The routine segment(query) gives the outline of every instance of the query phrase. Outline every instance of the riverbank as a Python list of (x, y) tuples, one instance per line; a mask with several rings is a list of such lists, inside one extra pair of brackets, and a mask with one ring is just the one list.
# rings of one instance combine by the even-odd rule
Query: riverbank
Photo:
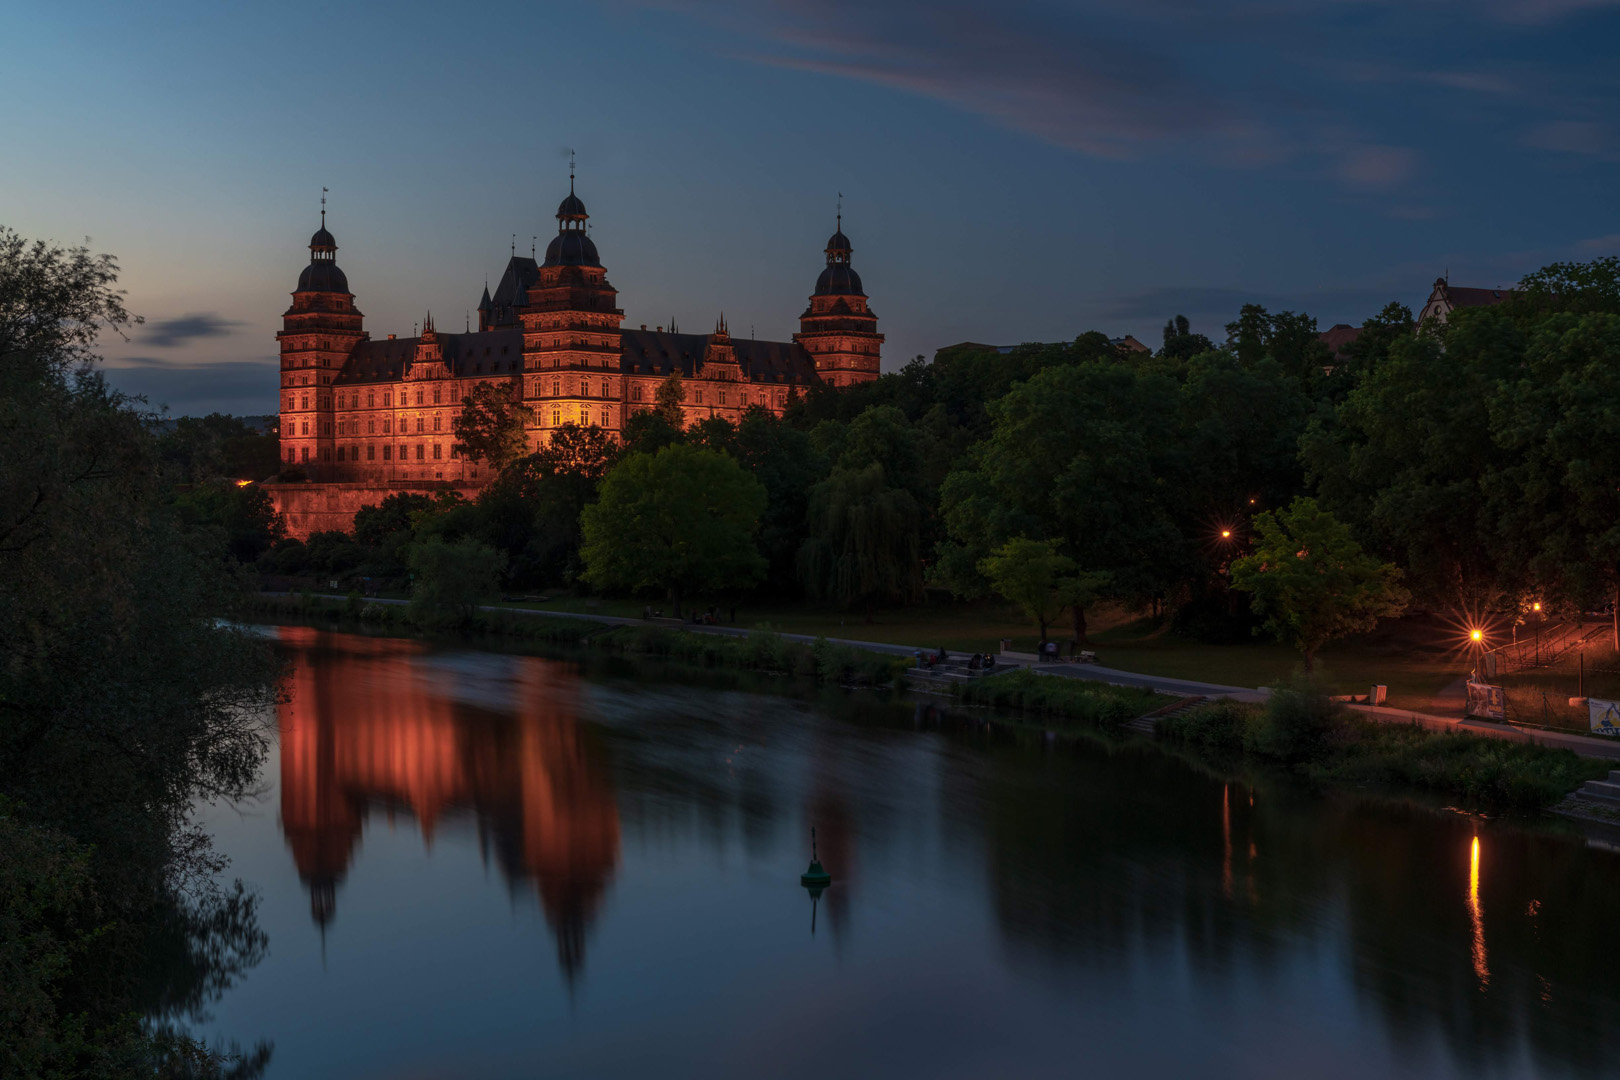
[[(872, 651), (823, 638), (808, 642), (793, 640), (767, 627), (732, 634), (702, 633), (673, 626), (652, 625), (638, 621), (556, 617), (481, 607), (458, 630), (461, 634), (503, 638), (615, 653), (811, 678), (848, 686), (870, 687), (891, 685), (911, 662), (905, 655)], [(259, 594), (248, 608), (252, 615), (285, 616), (334, 623), (349, 622), (371, 630), (420, 632), (430, 629), (415, 620), (408, 605), (355, 598), (338, 599), (294, 594)]]
[(1604, 778), (1614, 763), (1531, 742), (1493, 739), (1459, 731), (1438, 731), (1419, 725), (1371, 720), (1323, 700), (1293, 691), (1281, 691), (1263, 706), (1227, 701), (1216, 702), (1161, 720), (1158, 734), (1196, 748), (1269, 760), (1312, 780), (1340, 785), (1404, 788), (1443, 792), (1487, 809), (1546, 809), (1588, 780)]

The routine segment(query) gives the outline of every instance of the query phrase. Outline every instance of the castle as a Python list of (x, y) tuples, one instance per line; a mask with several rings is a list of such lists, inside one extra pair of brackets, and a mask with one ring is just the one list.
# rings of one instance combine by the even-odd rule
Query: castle
[[(323, 215), (278, 338), (281, 358), (280, 445), (284, 481), (267, 485), (294, 536), (350, 527), (354, 511), (395, 491), (445, 487), (475, 489), (491, 479), (487, 465), (457, 456), (452, 426), (463, 398), (481, 383), (505, 387), (530, 410), (529, 447), (539, 449), (562, 424), (596, 425), (617, 437), (628, 413), (653, 407), (655, 391), (672, 373), (681, 375), (686, 423), (713, 416), (737, 421), (748, 407), (760, 406), (779, 416), (792, 395), (817, 382), (843, 387), (877, 378), (883, 339), (850, 259), (852, 248), (839, 222), (825, 249), (826, 262), (791, 342), (732, 339), (722, 318), (710, 334), (684, 334), (671, 327), (624, 329), (622, 309), (586, 225), (589, 216), (570, 176), (570, 192), (557, 209), (558, 230), (540, 262), (512, 254), (493, 297), (486, 286), (479, 304), (477, 332), (442, 333), (428, 317), (418, 337), (375, 340), (366, 333)], [(286, 482), (300, 471), (307, 480)]]

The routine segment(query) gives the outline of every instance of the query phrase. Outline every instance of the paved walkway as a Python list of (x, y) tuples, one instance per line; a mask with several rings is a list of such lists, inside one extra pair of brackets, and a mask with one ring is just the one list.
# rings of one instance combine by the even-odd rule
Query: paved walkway
[[(1377, 706), (1349, 705), (1370, 719), (1399, 723), (1414, 723), (1436, 731), (1460, 731), (1483, 736), (1570, 749), (1584, 756), (1620, 761), (1620, 741), (1567, 733), (1526, 729), (1479, 719), (1465, 719)], [(1045, 675), (1081, 679), (1184, 696), (1225, 697), (1244, 702), (1262, 702), (1269, 694), (1269, 688), (1248, 688), (1134, 673), (1086, 663), (1034, 663), (1014, 660), (1008, 666), (1029, 667)], [(592, 621), (612, 625), (649, 625), (645, 619), (490, 605), (479, 610)], [(908, 656), (932, 650), (914, 646), (828, 637), (834, 643), (897, 656)], [(682, 623), (679, 630), (744, 637), (752, 632), (746, 628)], [(784, 639), (810, 644), (818, 639), (816, 635), (782, 633)], [(368, 603), (405, 604), (404, 600), (369, 598)], [(345, 600), (338, 594), (310, 594), (326, 599)], [(264, 595), (292, 595), (272, 592)]]

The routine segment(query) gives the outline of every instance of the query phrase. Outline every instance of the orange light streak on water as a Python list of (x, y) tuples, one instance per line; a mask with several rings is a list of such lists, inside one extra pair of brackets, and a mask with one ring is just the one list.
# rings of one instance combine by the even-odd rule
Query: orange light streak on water
[(1488, 984), (1489, 976), (1483, 922), (1483, 913), (1479, 890), (1480, 854), (1479, 838), (1474, 836), (1471, 847), (1468, 902), (1472, 925), (1472, 954), (1474, 970), (1482, 989)]

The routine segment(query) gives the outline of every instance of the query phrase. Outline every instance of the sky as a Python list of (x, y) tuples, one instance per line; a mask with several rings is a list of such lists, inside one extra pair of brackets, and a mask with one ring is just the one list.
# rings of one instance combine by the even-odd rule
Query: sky
[(510, 256), (552, 236), (572, 149), (595, 240), (630, 326), (668, 324), (703, 332), (724, 312), (733, 334), (786, 340), (818, 275), (838, 204), (882, 333), (886, 370), (955, 342), (1062, 341), (1092, 329), (1158, 344), (1165, 320), (1181, 312), (1217, 341), (1243, 302), (1312, 313), (1322, 326), (1363, 321), (1391, 299), (1419, 307), (1439, 275), (1468, 286), (1506, 286), (1545, 263), (1619, 254), (1620, 0), (997, 0), (612, 0), (514, 6), (407, 3), (52, 3), (0, 7), (0, 226), (118, 256), (128, 305), (146, 324), (102, 342), (111, 381), (176, 414), (274, 412), (277, 331), (328, 190), (328, 222), (367, 331), (407, 335), (430, 309), (440, 330), (459, 329)]

